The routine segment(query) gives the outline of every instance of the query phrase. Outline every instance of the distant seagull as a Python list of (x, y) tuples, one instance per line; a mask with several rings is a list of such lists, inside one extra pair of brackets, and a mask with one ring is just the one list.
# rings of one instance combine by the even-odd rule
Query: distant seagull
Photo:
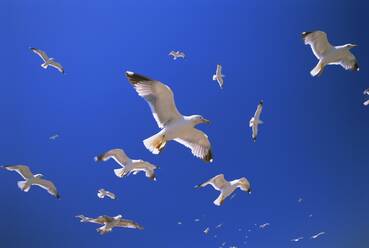
[(262, 111), (263, 107), (263, 100), (261, 100), (258, 105), (257, 108), (257, 109), (254, 115), (250, 120), (249, 123), (249, 127), (253, 128), (252, 129), (252, 138), (255, 143), (258, 133), (258, 126), (261, 124), (263, 124), (263, 122), (264, 121), (260, 120), (260, 115)]
[[(369, 95), (369, 88), (367, 89), (362, 93), (365, 95)], [(366, 107), (367, 106), (369, 105), (369, 100), (368, 100), (363, 103)]]
[(210, 228), (208, 226), (203, 232), (206, 234), (208, 234), (210, 230)]
[(30, 48), (33, 52), (39, 56), (45, 62), (40, 66), (43, 67), (45, 70), (49, 66), (56, 68), (58, 71), (64, 74), (64, 69), (61, 64), (55, 61), (54, 58), (49, 58), (47, 54), (43, 51), (39, 49), (35, 48)]
[(226, 242), (223, 242), (221, 245), (223, 248), (226, 244)]
[(221, 89), (222, 88), (223, 88), (224, 81), (223, 78), (224, 77), (226, 76), (222, 74), (222, 66), (219, 64), (218, 64), (216, 69), (216, 73), (213, 76), (213, 81), (217, 81)]
[(262, 229), (266, 228), (266, 227), (270, 226), (270, 223), (267, 223), (259, 225), (259, 228)]
[(56, 140), (56, 139), (60, 137), (58, 136), (60, 135), (56, 134), (49, 137), (50, 140)]
[(312, 218), (313, 216), (313, 214), (311, 214), (310, 213), (309, 218)]
[(131, 220), (123, 219), (122, 215), (118, 215), (114, 217), (112, 217), (105, 215), (100, 216), (96, 218), (92, 218), (86, 217), (83, 215), (77, 215), (76, 217), (81, 219), (80, 222), (86, 222), (104, 225), (101, 227), (95, 230), (101, 234), (105, 234), (109, 232), (111, 232), (114, 227), (119, 227), (136, 229), (143, 230), (143, 227)]
[(125, 176), (130, 175), (132, 172), (134, 176), (135, 175), (140, 172), (140, 171), (145, 172), (146, 177), (147, 177), (153, 180), (156, 180), (155, 169), (159, 168), (158, 167), (148, 162), (141, 160), (134, 160), (130, 159), (122, 149), (113, 149), (95, 157), (95, 161), (106, 161), (110, 159), (111, 158), (115, 160), (119, 165), (123, 167), (123, 168), (118, 169), (114, 169), (114, 174), (115, 172), (116, 176), (121, 178)]
[(206, 134), (194, 127), (197, 125), (203, 123), (209, 123), (209, 121), (199, 115), (186, 116), (182, 116), (177, 109), (175, 103), (173, 94), (170, 88), (166, 85), (160, 82), (132, 72), (126, 72), (126, 75), (129, 81), (137, 92), (139, 96), (143, 97), (148, 103), (150, 107), (157, 124), (162, 130), (158, 133), (143, 141), (146, 148), (154, 154), (159, 154), (161, 150), (165, 147), (167, 141), (173, 140), (191, 149), (193, 155), (207, 162), (211, 162), (213, 161), (210, 143)]
[(305, 238), (303, 237), (297, 237), (299, 238), (291, 239), (291, 242), (298, 242), (303, 239)]
[(214, 189), (221, 192), (217, 199), (213, 203), (218, 206), (222, 205), (225, 199), (229, 196), (238, 188), (249, 193), (251, 193), (251, 187), (249, 181), (244, 177), (231, 181), (226, 181), (223, 174), (219, 174), (206, 182), (196, 186), (196, 188), (203, 187), (209, 185), (213, 186)]
[(183, 52), (179, 51), (171, 51), (169, 54), (169, 56), (172, 56), (174, 61), (175, 60), (178, 58), (185, 58), (185, 54)]
[(113, 193), (102, 188), (103, 189), (99, 189), (98, 192), (97, 196), (102, 199), (106, 197), (105, 196), (109, 197), (110, 199), (114, 200), (116, 199), (116, 195)]
[(41, 174), (37, 174), (33, 175), (28, 166), (22, 165), (14, 165), (12, 166), (1, 166), (0, 168), (2, 168), (10, 171), (14, 171), (18, 173), (26, 181), (19, 181), (17, 182), (18, 186), (22, 191), (27, 192), (29, 191), (32, 185), (35, 185), (40, 187), (48, 191), (48, 193), (49, 193), (57, 198), (61, 198), (54, 184), (50, 181), (41, 178), (44, 176)]
[(222, 227), (223, 225), (223, 223), (218, 224), (215, 228), (217, 228), (215, 229)]
[(355, 57), (350, 51), (350, 49), (358, 45), (352, 44), (348, 44), (340, 46), (332, 46), (329, 42), (327, 38), (327, 34), (322, 31), (314, 31), (312, 32), (303, 32), (302, 37), (306, 45), (310, 45), (314, 54), (319, 61), (315, 68), (310, 71), (311, 75), (314, 76), (321, 75), (326, 65), (341, 65), (345, 70), (359, 71), (359, 66)]
[(176, 223), (179, 225), (182, 225), (182, 222), (180, 221)]
[(321, 232), (317, 234), (312, 236), (311, 239), (315, 239), (320, 237), (321, 236), (325, 234), (325, 232)]
[(197, 218), (193, 220), (195, 221), (193, 222), (199, 222), (201, 220)]
[(303, 198), (300, 197), (298, 200), (299, 203), (302, 203), (303, 202)]

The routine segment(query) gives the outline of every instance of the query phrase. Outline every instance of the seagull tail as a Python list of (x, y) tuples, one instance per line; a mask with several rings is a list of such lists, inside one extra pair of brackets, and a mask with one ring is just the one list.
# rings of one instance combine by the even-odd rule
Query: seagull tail
[(143, 142), (146, 148), (152, 152), (154, 154), (159, 154), (161, 150), (165, 147), (166, 143), (165, 136), (160, 133), (158, 133), (144, 140)]
[(310, 74), (314, 77), (316, 76), (320, 76), (322, 73), (324, 69), (324, 65), (320, 62), (311, 70)]
[(216, 75), (214, 74), (212, 78), (214, 82), (216, 79)]
[(20, 189), (25, 192), (28, 192), (30, 188), (30, 187), (27, 183), (27, 181), (18, 181), (17, 184)]
[(125, 174), (124, 168), (120, 168), (118, 169), (114, 169), (114, 172), (116, 176), (122, 178)]
[(41, 67), (45, 69), (47, 69), (48, 65), (47, 63), (46, 65), (46, 61), (45, 63), (41, 64)]

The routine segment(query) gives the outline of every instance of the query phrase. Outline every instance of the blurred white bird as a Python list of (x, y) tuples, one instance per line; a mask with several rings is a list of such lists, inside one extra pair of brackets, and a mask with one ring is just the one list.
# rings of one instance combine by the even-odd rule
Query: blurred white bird
[(56, 140), (56, 139), (60, 137), (58, 136), (60, 135), (56, 134), (49, 137), (50, 140)]
[(33, 175), (28, 166), (22, 165), (14, 165), (12, 166), (1, 166), (0, 168), (2, 168), (10, 171), (14, 171), (18, 173), (25, 181), (18, 181), (17, 184), (20, 189), (25, 192), (29, 191), (32, 185), (35, 185), (40, 187), (48, 191), (48, 193), (49, 193), (57, 198), (61, 198), (54, 184), (50, 181), (46, 180), (42, 178), (44, 176), (41, 174), (37, 174)]
[(298, 242), (304, 238), (305, 237), (297, 237), (299, 238), (291, 239), (291, 242)]
[(350, 51), (350, 49), (358, 45), (352, 44), (348, 44), (340, 46), (332, 46), (329, 42), (327, 38), (327, 34), (322, 31), (314, 31), (312, 32), (303, 32), (302, 37), (306, 45), (310, 45), (314, 54), (319, 61), (315, 68), (310, 71), (311, 75), (314, 76), (321, 75), (326, 65), (341, 65), (345, 70), (359, 71), (359, 66), (355, 57)]
[(300, 197), (298, 200), (298, 203), (302, 203), (303, 202), (303, 198)]
[(50, 66), (56, 68), (58, 71), (64, 74), (64, 69), (62, 65), (54, 60), (54, 58), (49, 58), (47, 54), (43, 51), (39, 49), (35, 48), (30, 48), (33, 52), (39, 56), (44, 62), (44, 63), (40, 65), (45, 69), (47, 69), (49, 65)]
[(223, 225), (223, 223), (218, 224), (215, 228), (217, 228), (215, 229), (222, 227)]
[(169, 54), (169, 56), (172, 56), (174, 61), (175, 60), (178, 58), (185, 58), (185, 54), (183, 52), (179, 51), (171, 51)]
[(208, 234), (210, 230), (210, 228), (208, 226), (203, 232), (206, 234)]
[(115, 172), (116, 176), (121, 178), (123, 177), (131, 174), (135, 175), (140, 172), (144, 172), (146, 176), (147, 177), (153, 180), (156, 180), (156, 176), (155, 171), (158, 167), (148, 162), (141, 160), (134, 160), (130, 159), (122, 149), (112, 149), (100, 155), (99, 155), (94, 158), (96, 162), (101, 161), (106, 161), (110, 159), (111, 158), (115, 160), (119, 165), (123, 167), (124, 168), (114, 169), (114, 174)]
[(114, 227), (119, 227), (136, 229), (143, 230), (143, 227), (131, 220), (123, 219), (123, 215), (118, 215), (114, 217), (112, 217), (105, 215), (100, 216), (96, 218), (92, 218), (86, 217), (83, 215), (77, 215), (76, 217), (81, 219), (80, 222), (86, 222), (104, 225), (101, 227), (95, 230), (101, 234), (105, 234), (109, 232), (111, 232)]
[(212, 81), (217, 81), (221, 89), (223, 89), (223, 86), (224, 82), (223, 77), (224, 77), (226, 76), (222, 74), (222, 66), (219, 64), (218, 64), (216, 69), (216, 73), (214, 74), (212, 79), (214, 80)]
[(321, 236), (325, 234), (325, 232), (320, 232), (317, 234), (312, 236), (311, 239), (315, 239), (320, 237)]
[(249, 181), (244, 177), (231, 181), (226, 181), (223, 174), (220, 174), (203, 183), (196, 186), (195, 187), (195, 188), (204, 187), (208, 185), (212, 185), (214, 189), (221, 192), (218, 197), (214, 202), (214, 204), (218, 206), (222, 205), (225, 199), (229, 196), (238, 188), (249, 193), (251, 193), (251, 187)]
[(267, 223), (259, 225), (259, 228), (262, 229), (266, 228), (266, 227), (270, 226), (270, 223)]
[[(367, 89), (362, 93), (365, 95), (369, 95), (369, 88)], [(363, 103), (366, 107), (367, 106), (369, 105), (369, 100), (368, 100)]]
[(263, 124), (263, 122), (264, 121), (260, 120), (260, 115), (262, 111), (263, 107), (263, 100), (261, 100), (258, 105), (257, 108), (257, 109), (254, 115), (250, 120), (249, 123), (249, 127), (251, 127), (252, 131), (252, 138), (255, 143), (258, 133), (258, 126), (261, 124)]
[(167, 141), (173, 140), (191, 149), (193, 155), (207, 162), (212, 162), (213, 160), (211, 150), (211, 146), (207, 135), (194, 127), (197, 125), (203, 123), (209, 123), (209, 121), (199, 115), (186, 116), (182, 116), (177, 109), (175, 103), (173, 94), (170, 88), (166, 85), (158, 81), (150, 79), (141, 75), (131, 72), (126, 72), (126, 75), (129, 81), (133, 86), (139, 96), (143, 97), (148, 103), (155, 119), (161, 131), (149, 138), (143, 141), (146, 148), (154, 154), (159, 154), (161, 150), (165, 147)]
[(109, 197), (110, 199), (114, 200), (116, 199), (116, 195), (113, 193), (102, 188), (103, 189), (99, 189), (98, 192), (97, 196), (102, 199), (106, 197), (105, 196)]

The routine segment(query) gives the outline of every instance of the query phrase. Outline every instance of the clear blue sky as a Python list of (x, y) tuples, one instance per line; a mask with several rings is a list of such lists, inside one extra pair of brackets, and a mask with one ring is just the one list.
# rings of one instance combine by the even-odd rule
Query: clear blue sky
[[(42, 189), (34, 188), (28, 193), (21, 192), (16, 185), (19, 175), (5, 171), (1, 171), (0, 204), (0, 247), (64, 248), (68, 247), (193, 248), (218, 247), (223, 242), (241, 247), (271, 248), (300, 247), (328, 248), (369, 247), (369, 182), (368, 129), (369, 109), (364, 107), (362, 91), (369, 86), (369, 64), (368, 3), (364, 1), (303, 0), (295, 1), (235, 0), (146, 0), (34, 1), (2, 0), (0, 4), (2, 31), (0, 42), (2, 46), (0, 104), (1, 125), (0, 132), (0, 164), (28, 164), (35, 173), (41, 173), (56, 183), (62, 200), (55, 200)], [(160, 156), (151, 155), (141, 141), (158, 131), (146, 102), (138, 96), (123, 76), (126, 69), (166, 82), (174, 92), (178, 108), (184, 114), (200, 114), (212, 121), (210, 126), (199, 127), (208, 134), (213, 146), (214, 164), (205, 164), (180, 145), (171, 141)], [(362, 69), (357, 74), (338, 67), (328, 67), (320, 78), (312, 78), (309, 73), (317, 62), (309, 47), (303, 44), (299, 33), (318, 29), (326, 31), (332, 44), (356, 43), (360, 46), (353, 49)], [(111, 148), (123, 148), (133, 158), (141, 158), (159, 166), (158, 182), (152, 182), (142, 175), (119, 179), (113, 173), (114, 161), (96, 165), (92, 157)], [(196, 190), (192, 187), (219, 173), (224, 173), (228, 180), (245, 176), (252, 182), (253, 195), (240, 192), (220, 208), (212, 204), (218, 193), (211, 188)], [(146, 230), (117, 229), (102, 237), (94, 230), (99, 226), (92, 224), (81, 224), (74, 217), (77, 213), (89, 216), (121, 214), (143, 225)], [(41, 60), (29, 50), (30, 46), (45, 50), (65, 66), (66, 76), (51, 68), (46, 71), (40, 67)], [(263, 124), (256, 144), (252, 142), (248, 122), (260, 99), (264, 99)], [(217, 63), (222, 64), (226, 77), (223, 91), (211, 79)], [(99, 200), (95, 192), (101, 187), (114, 191), (119, 197), (118, 201)], [(267, 230), (250, 232), (246, 247), (242, 242), (249, 227), (267, 222), (272, 224)], [(186, 59), (174, 61), (167, 55), (172, 49), (186, 52)], [(323, 230), (327, 234), (314, 241), (308, 237)], [(301, 236), (306, 238), (295, 245), (289, 240)], [(47, 138), (56, 133), (61, 134), (59, 139), (51, 141)], [(202, 232), (208, 225), (211, 229), (208, 237)], [(225, 223), (221, 229), (213, 230), (218, 223)], [(299, 196), (305, 200), (301, 205), (297, 201)]]

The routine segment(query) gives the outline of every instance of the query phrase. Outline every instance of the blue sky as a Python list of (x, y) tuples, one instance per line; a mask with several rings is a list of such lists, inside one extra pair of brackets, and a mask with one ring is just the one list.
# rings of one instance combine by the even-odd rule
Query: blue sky
[[(0, 227), (0, 247), (119, 247), (217, 247), (224, 242), (241, 247), (304, 247), (327, 248), (365, 247), (369, 245), (369, 204), (368, 109), (364, 107), (362, 91), (369, 87), (367, 14), (368, 4), (364, 1), (301, 0), (297, 1), (202, 0), (172, 1), (125, 0), (121, 1), (38, 1), (2, 0), (0, 20), (3, 24), (0, 103), (1, 126), (0, 131), (1, 164), (28, 164), (35, 173), (43, 173), (45, 177), (54, 181), (63, 199), (57, 201), (40, 188), (32, 188), (28, 194), (17, 189), (18, 174), (1, 171), (0, 210), (3, 223)], [(213, 124), (198, 127), (208, 134), (213, 147), (214, 163), (206, 164), (192, 156), (189, 150), (173, 142), (169, 143), (161, 155), (155, 156), (145, 149), (141, 141), (159, 131), (145, 101), (138, 96), (123, 76), (126, 69), (166, 82), (173, 90), (178, 108), (182, 114), (201, 114)], [(352, 51), (357, 57), (362, 70), (356, 74), (330, 65), (320, 78), (312, 78), (309, 73), (317, 62), (309, 47), (303, 44), (299, 33), (317, 29), (326, 31), (332, 44), (339, 45), (351, 42), (360, 45)], [(131, 158), (140, 158), (160, 166), (157, 182), (152, 182), (142, 175), (119, 179), (113, 173), (114, 161), (96, 165), (92, 157), (111, 148), (123, 148)], [(196, 190), (192, 187), (219, 173), (224, 173), (227, 180), (247, 176), (253, 187), (252, 196), (240, 191), (220, 208), (212, 204), (218, 193), (211, 188)], [(145, 226), (145, 231), (117, 229), (103, 237), (96, 233), (94, 224), (80, 224), (75, 215), (97, 216), (103, 214), (113, 215), (121, 214)], [(52, 69), (42, 70), (40, 59), (27, 49), (31, 46), (42, 49), (62, 63), (67, 73), (63, 75)], [(264, 99), (263, 124), (256, 143), (252, 142), (248, 123), (260, 99)], [(217, 63), (222, 64), (226, 77), (223, 91), (211, 79)], [(101, 187), (114, 191), (120, 199), (114, 201), (97, 199), (96, 190)], [(186, 52), (186, 59), (174, 61), (167, 55), (172, 49)], [(267, 222), (271, 223), (269, 229), (247, 232), (249, 228)], [(327, 234), (314, 241), (308, 237), (323, 230)], [(289, 240), (301, 236), (306, 238), (295, 245)], [(47, 138), (56, 133), (61, 134), (59, 139), (51, 141)], [(211, 229), (207, 236), (202, 232), (208, 225)], [(213, 230), (218, 223), (224, 223), (222, 228)], [(297, 201), (299, 196), (305, 199), (301, 205)], [(248, 232), (247, 244), (242, 244)]]

